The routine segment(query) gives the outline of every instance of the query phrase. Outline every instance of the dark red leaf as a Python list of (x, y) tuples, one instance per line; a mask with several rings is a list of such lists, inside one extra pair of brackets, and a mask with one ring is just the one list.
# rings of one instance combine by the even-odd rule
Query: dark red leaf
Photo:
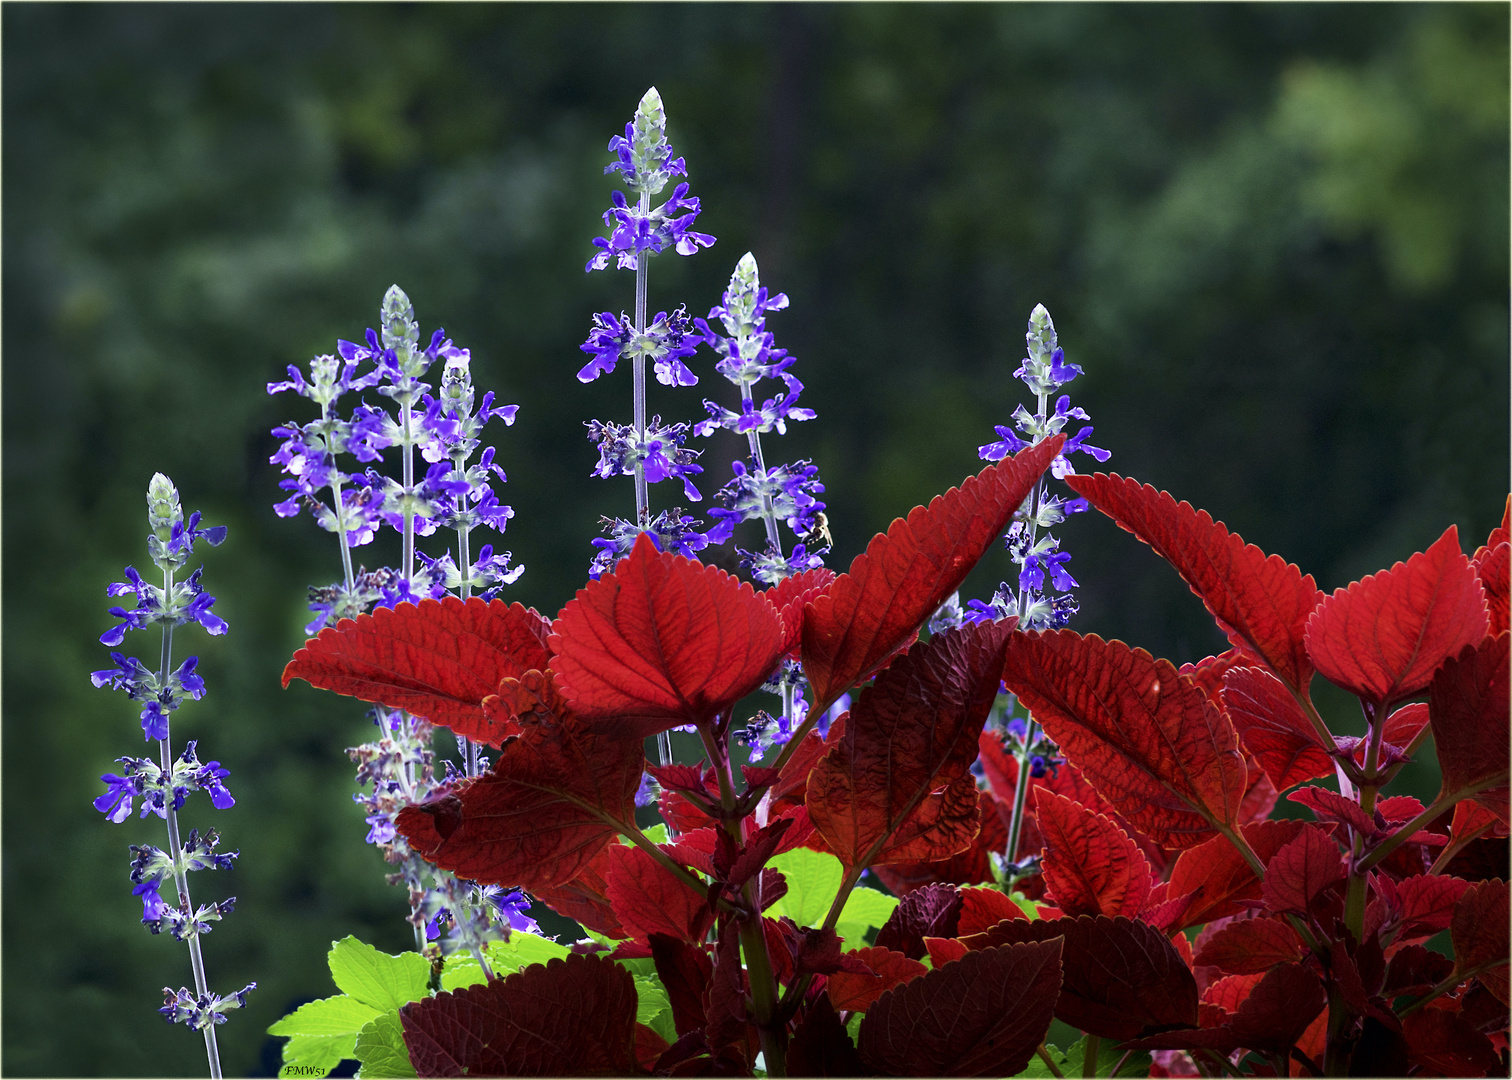
[(1449, 928), (1457, 904), (1469, 887), (1469, 883), (1457, 878), (1441, 875), (1422, 874), (1407, 878), (1396, 884), (1395, 904), (1400, 914), (1400, 923), (1404, 937), (1424, 937)]
[(1333, 762), (1292, 695), (1281, 682), (1262, 669), (1251, 667), (1233, 668), (1225, 675), (1221, 694), (1224, 707), (1246, 749), (1255, 757), (1279, 792), (1305, 781), (1334, 774)]
[(1403, 1020), (1403, 1034), (1407, 1042), (1411, 1063), (1417, 1067), (1415, 1075), (1453, 1077), (1473, 1077), (1499, 1075), (1504, 1071), (1489, 1039), (1458, 1015), (1444, 1010), (1428, 1008), (1411, 1014)]
[(839, 724), (832, 724), (828, 740), (822, 738), (815, 732), (810, 732), (803, 740), (781, 771), (779, 782), (770, 790), (771, 812), (775, 814), (805, 803), (808, 778), (813, 768), (829, 749), (838, 741), (841, 732)]
[(1378, 831), (1374, 821), (1357, 802), (1331, 790), (1315, 786), (1307, 786), (1288, 795), (1288, 800), (1308, 807), (1320, 821), (1342, 823), (1354, 828), (1368, 838)]
[(636, 1055), (635, 1023), (637, 999), (633, 976), (617, 963), (597, 956), (572, 955), (528, 967), (507, 977), (408, 1004), (399, 1011), (411, 1063), (420, 1076), (626, 1076), (640, 1072)]
[(1488, 600), (1489, 634), (1494, 636), (1509, 629), (1509, 575), (1512, 571), (1512, 547), (1505, 541), (1485, 551), (1477, 553), (1473, 565)]
[(886, 1076), (1010, 1076), (1023, 1069), (1047, 1034), (1060, 975), (1060, 942), (1048, 941), (1006, 946), (976, 952), (883, 995), (868, 1012), (858, 1031), (858, 1051), (867, 1068)]
[(1130, 825), (1164, 847), (1187, 848), (1203, 842), (1220, 825), (1233, 827), (1248, 782), (1232, 725), (1190, 679), (1181, 679), (1171, 664), (1119, 642), (1062, 631), (1013, 634), (1009, 639), (1002, 680), (1022, 701), (1066, 755)]
[(1303, 958), (1304, 952), (1300, 938), (1287, 922), (1270, 918), (1256, 918), (1229, 923), (1208, 939), (1197, 952), (1193, 962), (1200, 965), (1213, 965), (1230, 974), (1249, 974), (1262, 973), (1279, 963), (1295, 962)]
[(930, 959), (931, 967), (936, 970), (948, 963), (958, 960), (970, 951), (959, 939), (935, 937), (931, 936), (924, 939), (926, 951)]
[[(1182, 852), (1172, 868), (1167, 895), (1176, 897), (1193, 894), (1192, 903), (1174, 929), (1184, 929), (1248, 910), (1248, 901), (1260, 901), (1261, 887), (1259, 879), (1233, 844), (1225, 837), (1219, 836), (1201, 845)], [(1255, 823), (1240, 827), (1240, 833), (1263, 863), (1307, 827), (1303, 821), (1280, 820)]]
[(652, 933), (663, 934), (692, 943), (701, 943), (713, 919), (704, 896), (696, 892), (640, 848), (621, 844), (610, 847), (607, 877), (608, 895), (622, 924), (636, 939), (647, 940)]
[(1150, 867), (1138, 847), (1115, 823), (1043, 788), (1033, 791), (1038, 824), (1044, 840), (1042, 870), (1048, 890), (1057, 906), (1068, 915), (1135, 916), (1142, 910), (1153, 882)]
[(1257, 982), (1227, 1023), (1218, 1026), (1171, 1032), (1140, 1039), (1130, 1044), (1133, 1049), (1151, 1049), (1209, 1048), (1225, 1053), (1241, 1047), (1268, 1054), (1288, 1054), (1327, 1003), (1327, 993), (1319, 978), (1298, 964), (1283, 964), (1274, 968)]
[(545, 643), (549, 625), (538, 613), (519, 604), (448, 597), (441, 601), (428, 599), (377, 610), (327, 628), (297, 651), (282, 673), (284, 686), (297, 677), (326, 690), (405, 710), (471, 738), (498, 745), (504, 734), (485, 718), (482, 703), (505, 677), (521, 677), (527, 670), (547, 668), (550, 656)]
[(979, 828), (977, 788), (968, 770), (977, 753), (979, 733), (997, 694), (998, 672), (1011, 621), (999, 623), (984, 622), (938, 635), (898, 660), (865, 689), (843, 722), (841, 737), (809, 774), (806, 800), (810, 818), (831, 851), (848, 866), (942, 859), (968, 847)]
[(747, 1040), (746, 978), (741, 963), (739, 929), (734, 919), (725, 919), (719, 929), (713, 955), (713, 970), (703, 1004), (707, 1018), (706, 1039), (715, 1054), (728, 1047), (743, 1048)]
[(670, 553), (660, 553), (644, 534), (613, 572), (587, 584), (563, 609), (552, 629), (553, 668), (567, 698), (584, 718), (612, 717), (618, 725), (642, 738), (681, 724), (703, 724), (759, 686), (774, 667), (783, 647), (783, 619), (770, 603), (728, 573)]
[(869, 946), (851, 951), (851, 955), (863, 962), (872, 971), (870, 975), (844, 971), (838, 972), (828, 978), (827, 990), (836, 1009), (844, 1011), (865, 1011), (886, 991), (923, 975), (929, 970), (922, 964), (890, 949), (874, 946)]
[(693, 1031), (701, 1031), (708, 1025), (703, 1003), (713, 972), (712, 962), (703, 948), (671, 936), (654, 933), (649, 936), (649, 945), (657, 973), (667, 993), (673, 1016), (674, 1029), (680, 1038)]
[(959, 891), (952, 885), (932, 884), (915, 890), (903, 897), (886, 922), (878, 931), (874, 945), (902, 953), (915, 961), (926, 955), (925, 936), (952, 938), (957, 934), (962, 903)]
[(1314, 669), (1302, 642), (1307, 618), (1322, 598), (1313, 579), (1277, 556), (1268, 557), (1207, 514), (1133, 479), (1099, 473), (1066, 477), (1068, 485), (1166, 559), (1203, 601), (1235, 646), (1261, 659), (1292, 689), (1304, 693)]
[(519, 680), (506, 678), (499, 689), (512, 703), (512, 712), (525, 719), (520, 735), (507, 739), (492, 770), (430, 802), (404, 808), (396, 819), (396, 828), (422, 857), (469, 880), (522, 887), (531, 892), (570, 882), (618, 832), (634, 825), (634, 799), (644, 764), (641, 739), (590, 727), (566, 710), (548, 675), (532, 671)]
[(1406, 945), (1396, 950), (1389, 961), (1383, 994), (1388, 999), (1408, 994), (1419, 996), (1452, 974), (1455, 966), (1454, 961), (1440, 953), (1432, 951), (1421, 945)]
[(1450, 927), (1458, 971), (1466, 975), (1479, 969), (1478, 979), (1504, 1005), (1509, 1004), (1509, 920), (1509, 890), (1507, 884), (1499, 879), (1468, 887), (1456, 904)]
[(1222, 1009), (1229, 1014), (1235, 1014), (1264, 976), (1261, 972), (1248, 975), (1235, 975), (1222, 978), (1213, 982), (1202, 995), (1202, 1004)]
[(1306, 634), (1307, 648), (1315, 666), (1331, 681), (1375, 705), (1412, 696), (1427, 688), (1441, 662), (1484, 638), (1488, 626), (1485, 596), (1461, 548), (1453, 525), (1431, 547), (1406, 561), (1335, 591), (1309, 618)]
[(1054, 1016), (1093, 1035), (1123, 1040), (1153, 1030), (1197, 1022), (1197, 987), (1190, 968), (1164, 934), (1146, 922), (1121, 918), (1080, 916), (1033, 921), (1002, 921), (984, 934), (962, 939), (970, 949), (1064, 937), (1063, 982)]
[(802, 626), (802, 664), (818, 704), (829, 702), (879, 669), (894, 653), (912, 643), (920, 626), (961, 583), (1002, 531), (1059, 450), (1064, 437), (1058, 435), (994, 465), (909, 514), (907, 519), (896, 519), (885, 535), (878, 534), (825, 594), (810, 604)]
[(981, 829), (966, 849), (943, 860), (895, 863), (874, 866), (871, 870), (889, 890), (900, 897), (925, 885), (937, 882), (960, 885), (969, 885), (992, 881), (991, 856), (1006, 849), (1007, 833), (1003, 820), (1005, 809), (986, 791), (978, 791)]
[(784, 630), (783, 639), (783, 654), (792, 654), (796, 660), (805, 605), (827, 592), (837, 575), (831, 570), (821, 567), (785, 578), (775, 586), (761, 593), (781, 615)]
[(1429, 688), (1430, 721), (1442, 771), (1441, 795), (1462, 791), (1501, 778), (1501, 782), (1475, 796), (1476, 801), (1497, 815), (1503, 823), (1508, 823), (1508, 760), (1502, 751), (1509, 743), (1509, 714), (1512, 710), (1509, 687), (1509, 633), (1505, 632), (1493, 638), (1488, 637), (1444, 663)]
[(1294, 839), (1279, 849), (1266, 863), (1266, 873), (1262, 888), (1262, 897), (1268, 909), (1276, 913), (1293, 912), (1306, 914), (1312, 901), (1325, 889), (1344, 878), (1343, 856), (1337, 844), (1321, 829), (1309, 826)]
[[(1413, 702), (1395, 710), (1387, 717), (1383, 737), (1383, 741), (1406, 749), (1429, 723), (1429, 706), (1423, 702)], [(1363, 765), (1364, 756), (1363, 749), (1358, 758)]]
[(635, 1047), (637, 1059), (643, 1073), (651, 1071), (660, 1058), (668, 1051), (669, 1045), (661, 1035), (649, 1026), (638, 1022), (635, 1026)]
[(1003, 919), (1027, 919), (1028, 917), (1016, 903), (999, 890), (992, 888), (963, 888), (959, 890), (962, 902), (957, 933), (961, 937), (983, 932)]
[(862, 1077), (867, 1075), (867, 1070), (827, 994), (821, 993), (800, 1017), (788, 1046), (786, 1065), (789, 1075), (799, 1077)]

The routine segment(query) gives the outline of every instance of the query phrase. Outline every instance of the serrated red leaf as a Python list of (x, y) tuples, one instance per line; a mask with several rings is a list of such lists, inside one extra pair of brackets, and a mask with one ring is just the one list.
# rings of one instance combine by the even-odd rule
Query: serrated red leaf
[(1012, 634), (1008, 643), (1002, 678), (1070, 759), (1128, 823), (1164, 847), (1187, 848), (1203, 842), (1220, 826), (1234, 827), (1248, 779), (1232, 725), (1193, 682), (1181, 679), (1172, 664), (1119, 642), (1062, 631)]
[(1320, 821), (1342, 823), (1355, 829), (1368, 839), (1378, 831), (1374, 821), (1357, 802), (1331, 790), (1315, 786), (1309, 786), (1298, 789), (1287, 796), (1288, 800), (1308, 807)]
[(410, 1003), (399, 1011), (411, 1063), (420, 1076), (624, 1076), (639, 1073), (635, 1033), (637, 998), (633, 977), (621, 965), (597, 956), (572, 955), (526, 968), (507, 977)]
[(926, 954), (924, 938), (928, 936), (951, 938), (957, 935), (962, 902), (959, 891), (952, 885), (930, 884), (909, 893), (903, 897), (876, 935), (875, 946), (899, 952), (916, 961)]
[(1262, 888), (1262, 898), (1268, 909), (1276, 913), (1293, 912), (1306, 914), (1312, 901), (1328, 887), (1342, 880), (1345, 875), (1343, 856), (1337, 844), (1321, 829), (1309, 825), (1294, 839), (1279, 849), (1266, 863), (1266, 872)]
[(1121, 918), (1081, 916), (1046, 920), (1001, 922), (983, 934), (962, 939), (973, 950), (1023, 942), (1044, 942), (1060, 936), (1066, 939), (1062, 956), (1063, 979), (1055, 1017), (1090, 1034), (1121, 1040), (1132, 1038), (1148, 1030), (1197, 1023), (1198, 995), (1193, 973), (1163, 933), (1145, 922)]
[(1469, 887), (1469, 882), (1445, 875), (1420, 874), (1400, 881), (1395, 886), (1395, 905), (1399, 913), (1401, 930), (1404, 937), (1425, 937), (1450, 927), (1456, 905)]
[(858, 1050), (866, 1067), (886, 1076), (1006, 1076), (1022, 1071), (1047, 1033), (1060, 975), (1060, 943), (1052, 941), (1005, 946), (976, 952), (883, 995), (869, 1010), (858, 1031)]
[(1468, 887), (1456, 904), (1450, 926), (1456, 961), (1456, 969), (1466, 976), (1477, 971), (1479, 980), (1504, 1005), (1509, 1004), (1509, 935), (1509, 889), (1506, 883), (1498, 879)]
[(648, 941), (657, 974), (667, 993), (673, 1016), (674, 1029), (679, 1038), (693, 1031), (701, 1031), (708, 1025), (703, 1003), (713, 972), (712, 961), (701, 947), (664, 934), (652, 933)]
[[(1183, 851), (1174, 864), (1167, 885), (1167, 895), (1174, 897), (1193, 894), (1192, 904), (1173, 929), (1182, 929), (1246, 911), (1251, 901), (1259, 901), (1261, 896), (1260, 880), (1236, 848), (1226, 837), (1218, 836), (1196, 847)], [(1276, 820), (1241, 826), (1240, 833), (1263, 863), (1307, 827), (1299, 820)]]
[(1001, 532), (1060, 449), (1065, 437), (1058, 435), (984, 469), (981, 473), (893, 522), (886, 534), (878, 534), (824, 594), (808, 606), (802, 628), (802, 662), (817, 704), (826, 704), (879, 669), (893, 654), (913, 641), (921, 624), (955, 591)]
[(835, 744), (809, 774), (806, 800), (811, 821), (831, 851), (849, 867), (942, 859), (968, 847), (979, 828), (978, 790), (968, 769), (977, 754), (980, 731), (996, 695), (1004, 644), (1012, 625), (1005, 622), (983, 622), (939, 635), (900, 658), (860, 694)]
[(1227, 1053), (1242, 1047), (1266, 1054), (1287, 1054), (1301, 1038), (1327, 1003), (1327, 992), (1318, 978), (1298, 964), (1283, 964), (1273, 968), (1255, 984), (1228, 1022), (1218, 1026), (1176, 1031), (1139, 1039), (1129, 1044), (1129, 1048), (1154, 1050), (1163, 1049), (1205, 1048)]
[(925, 948), (930, 959), (931, 968), (937, 970), (946, 964), (961, 959), (970, 950), (957, 939), (936, 937), (931, 936), (924, 939)]
[(1318, 670), (1336, 684), (1376, 706), (1409, 697), (1427, 688), (1439, 664), (1485, 636), (1488, 624), (1485, 596), (1460, 546), (1455, 525), (1450, 527), (1431, 547), (1406, 561), (1335, 591), (1308, 619), (1306, 635), (1307, 650)]
[(609, 718), (641, 738), (684, 724), (704, 724), (760, 685), (775, 666), (783, 647), (783, 619), (768, 601), (725, 572), (670, 553), (659, 552), (644, 534), (613, 572), (587, 584), (563, 609), (552, 630), (553, 669), (567, 699), (584, 718)]
[(867, 1075), (866, 1068), (828, 996), (822, 992), (800, 1016), (788, 1046), (786, 1063), (789, 1075), (797, 1077), (862, 1077)]
[(1042, 788), (1033, 791), (1038, 824), (1044, 840), (1041, 869), (1049, 893), (1058, 907), (1068, 915), (1136, 916), (1143, 908), (1153, 881), (1151, 870), (1137, 844), (1110, 819)]
[(1194, 958), (1194, 964), (1213, 965), (1230, 974), (1261, 974), (1279, 963), (1296, 962), (1303, 958), (1304, 952), (1300, 938), (1287, 922), (1271, 918), (1258, 918), (1232, 922), (1220, 929), (1204, 942)]
[(1254, 658), (1243, 650), (1232, 648), (1223, 653), (1207, 657), (1195, 663), (1184, 663), (1178, 670), (1179, 674), (1186, 675), (1205, 692), (1216, 707), (1222, 707), (1221, 692), (1224, 678), (1232, 669), (1254, 666)]
[(1230, 1015), (1235, 1014), (1264, 976), (1263, 972), (1244, 975), (1234, 975), (1215, 980), (1202, 995), (1202, 1003), (1221, 1009)]
[[(1505, 632), (1464, 649), (1440, 668), (1429, 688), (1430, 721), (1442, 771), (1441, 795), (1483, 786), (1475, 800), (1495, 814), (1504, 823), (1508, 823), (1508, 760), (1504, 751), (1509, 741), (1509, 714), (1512, 710), (1512, 699), (1509, 695), (1509, 633)], [(1503, 778), (1494, 787), (1484, 788), (1485, 782)]]
[(826, 593), (837, 576), (835, 572), (827, 568), (819, 567), (785, 578), (775, 586), (765, 590), (759, 594), (769, 601), (780, 614), (783, 625), (783, 653), (796, 659), (805, 605)]
[(640, 848), (621, 844), (610, 846), (606, 878), (609, 898), (622, 924), (638, 940), (648, 940), (652, 933), (662, 934), (692, 943), (701, 943), (713, 920), (706, 898), (693, 890)]
[(520, 735), (507, 738), (492, 770), (429, 802), (404, 808), (396, 818), (396, 828), (422, 857), (467, 879), (534, 890), (568, 884), (619, 831), (633, 828), (636, 792), (645, 762), (640, 738), (613, 733), (585, 724), (566, 708), (547, 673), (531, 671), (518, 680), (506, 679), (501, 685), (523, 719)]
[(890, 949), (874, 946), (866, 946), (850, 953), (871, 969), (872, 975), (841, 971), (829, 976), (826, 988), (836, 1009), (843, 1011), (865, 1011), (886, 991), (925, 974), (929, 969), (922, 964)]
[(1389, 962), (1382, 996), (1389, 1000), (1405, 994), (1419, 996), (1453, 973), (1454, 961), (1441, 953), (1431, 951), (1421, 945), (1407, 945), (1395, 950)]
[(576, 921), (584, 927), (613, 939), (623, 939), (631, 937), (619, 921), (607, 896), (607, 883), (604, 876), (608, 865), (608, 844), (594, 858), (569, 881), (563, 885), (535, 888), (533, 896), (559, 914)]
[(1494, 636), (1509, 629), (1509, 594), (1512, 590), (1508, 580), (1512, 573), (1512, 546), (1505, 541), (1476, 554), (1473, 565), (1487, 598), (1489, 625), (1488, 633)]
[(960, 889), (962, 903), (957, 930), (957, 934), (962, 937), (984, 932), (1003, 919), (1029, 919), (1020, 907), (1005, 894), (994, 888), (967, 888)]
[(1280, 679), (1298, 693), (1305, 693), (1313, 670), (1302, 641), (1306, 620), (1323, 596), (1312, 578), (1275, 555), (1269, 557), (1207, 514), (1133, 479), (1099, 473), (1066, 477), (1069, 486), (1168, 561), (1199, 596), (1235, 646), (1263, 660)]
[(1470, 1077), (1500, 1075), (1503, 1069), (1489, 1039), (1460, 1016), (1444, 1010), (1428, 1008), (1411, 1014), (1402, 1020), (1403, 1034), (1408, 1046), (1411, 1063), (1416, 1066), (1415, 1075), (1453, 1077)]
[(937, 882), (958, 885), (969, 885), (992, 881), (991, 856), (1006, 849), (1007, 831), (1003, 819), (1007, 812), (987, 791), (977, 791), (981, 823), (980, 830), (966, 849), (943, 860), (894, 863), (874, 866), (871, 870), (891, 892), (901, 897), (925, 885)]
[(1221, 696), (1224, 707), (1244, 747), (1255, 757), (1279, 792), (1300, 783), (1334, 773), (1333, 762), (1292, 695), (1280, 681), (1261, 668), (1237, 667), (1228, 671), (1223, 680)]
[(545, 642), (549, 624), (538, 613), (519, 604), (448, 597), (440, 601), (428, 599), (377, 610), (326, 628), (297, 651), (282, 673), (283, 686), (298, 677), (319, 688), (408, 711), (472, 739), (498, 744), (504, 735), (485, 718), (482, 703), (505, 677), (519, 677), (531, 669), (545, 669), (550, 658)]
[(743, 1059), (748, 1033), (748, 1011), (746, 1005), (747, 978), (741, 964), (739, 928), (734, 919), (727, 919), (719, 926), (712, 958), (713, 967), (708, 989), (704, 998), (704, 1008), (708, 1021), (705, 1034), (708, 1044), (716, 1054), (726, 1048), (733, 1048)]

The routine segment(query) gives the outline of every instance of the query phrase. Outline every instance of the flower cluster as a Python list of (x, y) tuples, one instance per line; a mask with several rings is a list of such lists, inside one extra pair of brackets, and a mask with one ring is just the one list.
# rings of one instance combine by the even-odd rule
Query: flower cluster
[[(320, 526), (341, 536), (345, 581), (312, 592), (311, 607), (316, 616), (306, 632), (376, 607), (443, 595), (452, 588), (487, 593), (515, 580), (523, 568), (510, 566), (510, 555), (485, 544), (473, 559), (468, 534), (480, 525), (501, 533), (514, 510), (500, 502), (491, 484), (508, 480), (491, 446), (479, 451), (483, 426), (494, 418), (512, 426), (518, 406), (495, 406), (492, 391), (477, 398), (471, 381), (470, 354), (436, 329), (424, 349), (409, 297), (396, 285), (387, 291), (380, 310), (382, 332), (368, 329), (363, 344), (339, 340), (336, 355), (317, 356), (311, 363), (309, 378), (290, 365), (288, 381), (267, 384), (270, 395), (290, 390), (318, 404), (322, 416), (305, 424), (286, 423), (273, 431), (283, 442), (270, 460), (287, 474), (279, 486), (293, 494), (274, 509), (288, 518), (307, 508)], [(352, 571), (347, 548), (369, 544), (384, 525), (404, 536), (405, 564), (398, 570)], [(458, 551), (433, 557), (413, 549), (413, 536), (431, 536), (440, 528), (456, 530)], [(393, 401), (398, 414), (362, 401), (346, 416), (333, 408), (344, 394), (370, 390)], [(374, 466), (393, 447), (401, 448), (402, 480), (381, 473)], [(444, 364), (436, 395), (424, 378), (437, 362)], [(367, 469), (344, 473), (337, 455), (349, 455)], [(416, 449), (429, 466), (419, 478), (414, 475), (413, 454)]]
[[(202, 590), (200, 568), (176, 582), (199, 540), (216, 547), (225, 539), (225, 527), (201, 527), (197, 511), (184, 518), (177, 489), (165, 475), (155, 474), (148, 487), (149, 556), (162, 575), (162, 585), (148, 584), (132, 566), (125, 569), (126, 582), (111, 584), (108, 596), (136, 595), (134, 609), (110, 608), (110, 614), (122, 622), (100, 638), (109, 648), (123, 644), (126, 632), (159, 625), (163, 637), (156, 672), (138, 658), (112, 651), (113, 667), (91, 673), (95, 687), (124, 691), (131, 700), (144, 703), (139, 716), (146, 740), (158, 743), (158, 757), (125, 757), (118, 759), (122, 772), (101, 775), (107, 791), (93, 801), (96, 809), (117, 825), (131, 816), (137, 799), (142, 800), (140, 818), (153, 812), (167, 823), (168, 846), (130, 845), (132, 894), (143, 902), (142, 923), (155, 935), (165, 929), (190, 949), (196, 989), (167, 990), (170, 1005), (160, 1010), (169, 1020), (205, 1030), (207, 1050), (218, 1076), (217, 1051), (211, 1025), (225, 1021), (224, 1010), (240, 1006), (255, 983), (224, 999), (208, 992), (198, 938), (234, 907), (235, 897), (193, 907), (186, 875), (199, 870), (230, 869), (238, 853), (217, 853), (218, 833), (192, 830), (180, 841), (177, 814), (193, 791), (205, 791), (215, 809), (226, 810), (236, 803), (224, 783), (230, 772), (217, 761), (200, 762), (192, 740), (175, 760), (170, 747), (170, 717), (186, 699), (199, 700), (207, 691), (194, 656), (172, 667), (173, 629), (193, 621), (215, 636), (226, 633), (227, 624), (210, 610), (215, 598)], [(171, 879), (177, 896), (171, 904), (160, 892)]]
[(632, 361), (633, 424), (589, 421), (587, 434), (600, 452), (594, 475), (605, 478), (623, 475), (634, 476), (636, 499), (635, 519), (604, 518), (607, 538), (592, 541), (597, 550), (589, 571), (595, 579), (632, 548), (636, 536), (650, 531), (660, 547), (690, 557), (710, 542), (694, 520), (676, 511), (651, 514), (647, 486), (671, 479), (680, 480), (688, 501), (702, 500), (690, 478), (701, 473), (696, 453), (684, 446), (690, 430), (688, 423), (663, 424), (660, 417), (646, 418), (645, 372), (648, 359), (658, 382), (668, 386), (694, 386), (699, 380), (684, 361), (695, 353), (700, 337), (691, 329), (685, 306), (648, 316), (647, 285), (649, 258), (670, 248), (685, 256), (714, 243), (715, 237), (691, 230), (699, 209), (699, 199), (689, 196), (687, 183), (679, 184), (664, 205), (652, 210), (650, 197), (660, 192), (672, 176), (686, 176), (685, 160), (675, 156), (666, 135), (666, 115), (656, 88), (647, 91), (623, 136), (612, 137), (608, 149), (617, 156), (604, 173), (616, 173), (639, 200), (633, 206), (622, 191), (613, 192), (613, 207), (603, 216), (611, 235), (593, 239), (597, 252), (585, 267), (588, 272), (608, 267), (612, 255), (618, 267), (636, 271), (635, 313), (596, 313), (588, 338), (579, 348), (593, 359), (576, 374), (584, 384), (611, 373), (623, 358)]

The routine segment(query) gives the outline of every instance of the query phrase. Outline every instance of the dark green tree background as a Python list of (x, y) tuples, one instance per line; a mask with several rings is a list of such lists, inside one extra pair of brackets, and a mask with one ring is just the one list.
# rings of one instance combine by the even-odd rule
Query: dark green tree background
[[(204, 944), (216, 988), (260, 987), (221, 1033), (228, 1076), (277, 1067), (267, 1025), (298, 1002), (330, 992), (322, 960), (331, 940), (352, 932), (393, 951), (407, 946), (403, 898), (367, 846), (343, 748), (367, 738), (360, 706), (277, 680), (305, 620), (305, 586), (338, 576), (336, 543), (304, 519), (277, 520), (272, 425), (309, 414), (264, 384), (374, 323), (384, 288), (401, 283), (422, 320), (472, 349), (477, 383), (522, 406), (516, 427), (493, 432), (517, 516), (502, 543), (528, 568), (512, 595), (552, 613), (583, 580), (598, 517), (630, 512), (631, 484), (592, 482), (584, 419), (628, 419), (626, 380), (575, 381), (592, 312), (631, 307), (629, 274), (582, 272), (610, 192), (604, 148), (651, 83), (662, 92), (714, 249), (656, 262), (651, 303), (706, 312), (746, 249), (793, 306), (770, 322), (821, 417), (793, 429), (778, 452), (820, 465), (841, 569), (888, 520), (979, 469), (976, 452), (1025, 395), (1014, 378), (1029, 310), (1045, 302), (1082, 377), (1071, 388), (1117, 468), (1209, 509), (1248, 540), (1297, 562), (1329, 590), (1411, 554), (1455, 522), (1468, 550), (1498, 521), (1508, 488), (1508, 8), (1503, 4), (728, 6), (23, 5), (4, 6), (4, 1062), (10, 1075), (194, 1075), (204, 1064), (199, 1041), (156, 1016), (158, 988), (189, 981), (183, 946), (143, 932), (127, 878), (127, 843), (161, 842), (156, 819), (111, 825), (89, 805), (116, 756), (143, 753), (133, 707), (87, 681), (107, 660), (104, 586), (145, 556), (144, 487), (158, 469), (231, 538), (206, 556), (205, 580), (231, 633), (193, 641), (210, 694), (178, 714), (175, 731), (230, 768), (235, 811), (192, 810), (187, 823), (220, 827), (240, 866), (195, 880), (202, 900), (236, 893), (239, 908)], [(1185, 662), (1222, 648), (1199, 604), (1155, 557), (1095, 514), (1062, 528), (1084, 603), (1075, 625)], [(652, 409), (687, 420), (722, 386), (704, 355), (700, 391), (653, 394)], [(984, 597), (1010, 568), (999, 552), (967, 590)], [(728, 476), (729, 446), (705, 456), (709, 492)], [(383, 545), (358, 553), (369, 565), (394, 558)]]

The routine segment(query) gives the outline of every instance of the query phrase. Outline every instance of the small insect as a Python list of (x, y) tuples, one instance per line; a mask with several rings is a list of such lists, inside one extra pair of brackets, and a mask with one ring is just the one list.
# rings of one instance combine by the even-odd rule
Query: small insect
[(814, 515), (812, 527), (804, 534), (800, 538), (805, 545), (811, 545), (821, 541), (825, 547), (833, 547), (833, 542), (827, 517), (822, 511)]

